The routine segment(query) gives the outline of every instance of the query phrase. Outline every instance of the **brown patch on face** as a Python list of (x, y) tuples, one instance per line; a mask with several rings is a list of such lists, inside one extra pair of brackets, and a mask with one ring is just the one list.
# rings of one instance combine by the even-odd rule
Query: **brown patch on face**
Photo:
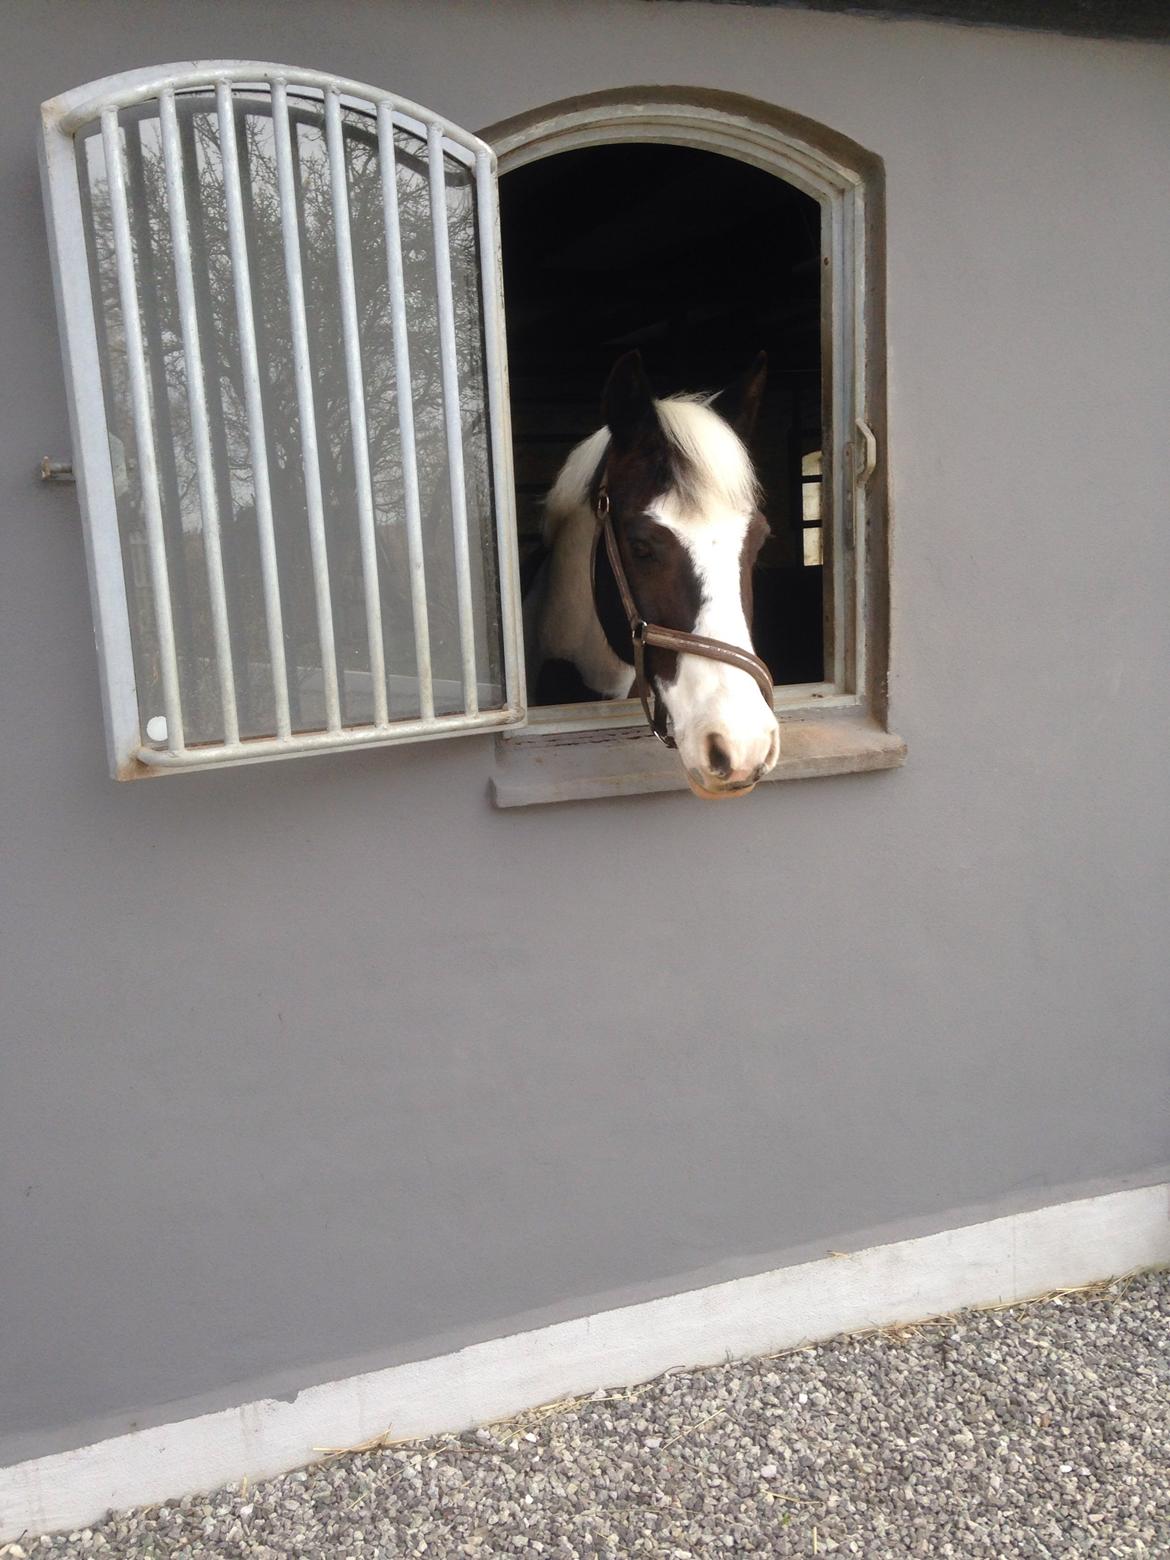
[[(687, 632), (694, 630), (702, 600), (700, 585), (689, 552), (681, 540), (646, 511), (670, 488), (670, 451), (658, 425), (633, 446), (620, 450), (612, 448), (604, 472), (621, 560), (637, 610), (644, 620)], [(595, 604), (610, 647), (628, 664), (633, 664), (630, 630), (603, 545), (596, 551)], [(645, 655), (646, 675), (667, 686), (677, 675), (677, 653), (650, 646)], [(602, 475), (600, 470), (595, 484), (599, 492)]]
[(752, 516), (746, 532), (741, 553), (741, 591), (745, 620), (750, 628), (753, 618), (753, 572), (760, 550), (770, 534), (770, 528), (764, 514), (757, 510)]

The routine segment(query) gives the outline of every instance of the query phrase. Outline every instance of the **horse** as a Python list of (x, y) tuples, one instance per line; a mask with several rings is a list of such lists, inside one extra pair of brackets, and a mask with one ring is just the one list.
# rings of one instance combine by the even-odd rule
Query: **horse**
[(766, 380), (766, 358), (762, 352), (736, 384), (717, 394), (655, 398), (638, 351), (618, 359), (602, 392), (603, 427), (572, 449), (546, 498), (542, 555), (524, 602), (530, 697), (533, 703), (626, 698), (636, 687), (653, 730), (678, 752), (692, 792), (709, 799), (746, 795), (774, 766), (779, 756), (779, 727), (772, 707), (771, 677), (751, 647), (752, 570), (769, 528), (758, 507), (758, 484), (747, 448)]

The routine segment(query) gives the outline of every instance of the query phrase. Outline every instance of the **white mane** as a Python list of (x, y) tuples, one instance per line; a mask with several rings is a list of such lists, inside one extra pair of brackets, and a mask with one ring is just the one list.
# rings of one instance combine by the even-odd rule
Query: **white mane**
[[(758, 502), (758, 483), (747, 450), (728, 423), (710, 407), (710, 397), (681, 395), (655, 401), (660, 423), (675, 456), (675, 490), (681, 509), (680, 518), (716, 513), (750, 514)], [(547, 498), (544, 531), (544, 544), (551, 547), (565, 519), (587, 502), (590, 483), (610, 441), (609, 429), (603, 427), (577, 446), (569, 456)]]

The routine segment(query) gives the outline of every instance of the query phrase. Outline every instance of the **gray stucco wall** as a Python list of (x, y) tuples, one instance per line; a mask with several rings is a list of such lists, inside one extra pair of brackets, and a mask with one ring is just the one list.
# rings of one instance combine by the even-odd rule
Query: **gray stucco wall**
[[(1170, 403), (1170, 50), (784, 11), (630, 4), (183, 3), (27, 2), (7, 7), (2, 115), (0, 749), (3, 1290), (0, 1462), (613, 1304), (804, 1256), (1164, 1175), (1167, 1141), (1170, 718), (1166, 406)], [(34, 481), (39, 456), (68, 454), (64, 398), (35, 163), (36, 106), (55, 92), (129, 66), (205, 55), (266, 57), (322, 66), (401, 90), (472, 128), (571, 94), (631, 83), (693, 84), (748, 93), (826, 122), (884, 157), (888, 176), (890, 421), (893, 456), (893, 725), (911, 744), (903, 772), (766, 787), (743, 804), (709, 808), (682, 794), (498, 814), (487, 802), (489, 737), (120, 786), (108, 781), (75, 495)], [(650, 884), (660, 909), (636, 915)]]

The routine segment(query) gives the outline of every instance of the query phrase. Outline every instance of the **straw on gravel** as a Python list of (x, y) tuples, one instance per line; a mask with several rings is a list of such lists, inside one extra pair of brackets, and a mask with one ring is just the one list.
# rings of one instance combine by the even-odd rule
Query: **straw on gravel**
[(1044, 1300), (839, 1339), (774, 1357), (667, 1375), (651, 1383), (536, 1410), (504, 1425), (407, 1445), (374, 1444), (282, 1478), (119, 1515), (81, 1534), (24, 1541), (6, 1555), (203, 1556), (325, 1560), (517, 1556), (578, 1560), (660, 1557), (853, 1555), (870, 1560), (1170, 1556), (1170, 1274), (1151, 1273)]

